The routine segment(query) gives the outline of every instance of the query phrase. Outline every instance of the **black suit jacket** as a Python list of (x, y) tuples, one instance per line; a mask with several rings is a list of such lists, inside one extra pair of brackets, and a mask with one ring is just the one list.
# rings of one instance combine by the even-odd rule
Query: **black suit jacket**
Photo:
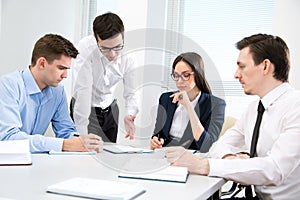
[(183, 146), (190, 149), (200, 150), (200, 152), (207, 152), (213, 143), (218, 139), (224, 120), (225, 107), (226, 105), (224, 100), (210, 94), (206, 93), (202, 93), (195, 108), (195, 112), (196, 112), (199, 118), (201, 123), (205, 129), (198, 141), (194, 139), (190, 122), (189, 120), (188, 124), (180, 141), (172, 140), (169, 134), (172, 124), (174, 114), (178, 103), (174, 104), (169, 96), (175, 92), (168, 92), (162, 94), (159, 99), (159, 104), (156, 121), (154, 132), (153, 136), (157, 136), (164, 139), (165, 141), (163, 146)]

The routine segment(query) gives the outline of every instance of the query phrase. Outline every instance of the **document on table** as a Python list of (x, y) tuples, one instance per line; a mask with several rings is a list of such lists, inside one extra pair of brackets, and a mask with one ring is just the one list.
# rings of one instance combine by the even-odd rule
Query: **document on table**
[(188, 170), (186, 167), (168, 166), (166, 168), (160, 169), (154, 172), (146, 173), (121, 173), (117, 176), (120, 178), (125, 178), (144, 179), (149, 180), (164, 181), (173, 182), (186, 183), (188, 176), (189, 175)]
[(0, 165), (31, 165), (32, 163), (30, 149), (29, 140), (10, 140), (8, 141), (0, 141)]
[(124, 145), (112, 143), (104, 143), (103, 149), (106, 151), (116, 154), (134, 153), (150, 153), (154, 151), (149, 149), (143, 148), (134, 147), (129, 145)]
[(77, 177), (75, 178), (69, 179), (65, 181), (54, 184), (47, 187), (47, 192), (75, 196), (90, 198), (103, 199), (112, 199), (121, 200), (134, 199), (147, 191), (144, 188), (138, 185), (134, 184), (129, 184), (121, 182), (86, 178)]
[(49, 155), (96, 155), (97, 153), (96, 151), (84, 152), (75, 152), (61, 151), (57, 151), (51, 150), (49, 153)]

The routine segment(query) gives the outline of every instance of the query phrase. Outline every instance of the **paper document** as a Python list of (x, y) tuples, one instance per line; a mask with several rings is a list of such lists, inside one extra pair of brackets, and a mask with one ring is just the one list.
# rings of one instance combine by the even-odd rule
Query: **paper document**
[(30, 151), (29, 140), (11, 140), (7, 141), (0, 141), (0, 165), (30, 165), (32, 164), (31, 155)]
[(193, 154), (196, 154), (197, 152), (197, 150), (188, 149), (186, 150)]
[(153, 152), (153, 150), (144, 148), (139, 148), (128, 145), (124, 145), (112, 143), (104, 143), (103, 149), (106, 151), (117, 154), (128, 153), (149, 153)]
[(189, 170), (185, 167), (169, 166), (167, 167), (154, 172), (146, 173), (121, 173), (119, 174), (119, 178), (127, 178), (142, 179), (151, 180), (162, 181), (175, 182), (186, 183), (189, 174), (188, 171)]
[(76, 177), (68, 180), (51, 185), (47, 187), (47, 192), (83, 197), (101, 199), (107, 199), (122, 200), (133, 199), (137, 197), (146, 192), (146, 190), (139, 185), (123, 183), (122, 182), (93, 179)]
[(57, 151), (51, 150), (49, 153), (49, 155), (95, 155), (98, 153), (94, 151), (86, 152), (75, 152), (61, 151)]

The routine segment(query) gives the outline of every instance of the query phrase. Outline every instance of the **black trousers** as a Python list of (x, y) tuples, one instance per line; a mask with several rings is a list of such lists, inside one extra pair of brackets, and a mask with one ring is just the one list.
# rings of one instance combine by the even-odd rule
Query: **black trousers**
[[(100, 136), (104, 142), (111, 142), (116, 143), (118, 130), (118, 126), (119, 110), (116, 99), (114, 100), (112, 104), (108, 107), (104, 109), (103, 109), (99, 107), (91, 107), (91, 113), (89, 117), (88, 132), (89, 133), (93, 133)], [(77, 101), (73, 98), (71, 99), (70, 108), (70, 114), (74, 122), (73, 116), (74, 110), (74, 106), (76, 102)]]

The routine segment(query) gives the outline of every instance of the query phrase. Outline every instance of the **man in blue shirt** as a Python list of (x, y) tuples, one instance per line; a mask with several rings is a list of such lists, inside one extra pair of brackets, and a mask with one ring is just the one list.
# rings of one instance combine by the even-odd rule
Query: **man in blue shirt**
[[(28, 68), (5, 75), (0, 78), (0, 108), (1, 112), (0, 119), (0, 140), (16, 140), (29, 139), (31, 152), (47, 152), (51, 150), (60, 151), (94, 151), (101, 152), (103, 144), (101, 137), (91, 134), (74, 137), (77, 131), (69, 115), (66, 95), (63, 86), (58, 84), (67, 76), (67, 70), (70, 69), (72, 58), (76, 58), (78, 52), (71, 42), (61, 36), (53, 34), (47, 34), (38, 40), (35, 45), (32, 53), (31, 64)], [(45, 137), (44, 135), (51, 121), (52, 127), (56, 137)]]

